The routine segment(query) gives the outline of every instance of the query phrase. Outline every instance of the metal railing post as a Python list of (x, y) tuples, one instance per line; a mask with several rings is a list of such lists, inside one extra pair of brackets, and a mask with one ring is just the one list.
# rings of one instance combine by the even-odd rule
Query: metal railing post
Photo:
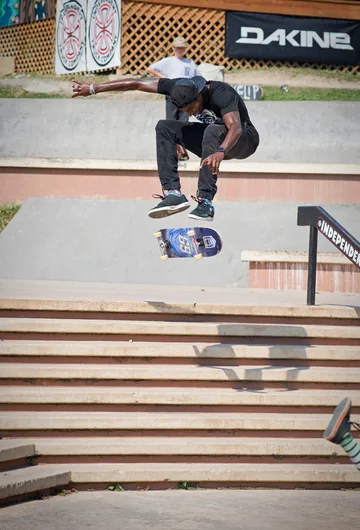
[(308, 272), (307, 295), (307, 305), (315, 305), (316, 288), (317, 256), (318, 231), (316, 226), (310, 226), (309, 248), (308, 265)]
[(307, 294), (307, 305), (315, 305), (316, 287), (318, 231), (322, 234), (354, 265), (360, 269), (360, 242), (351, 234), (325, 210), (319, 206), (300, 206), (298, 209), (297, 226), (309, 226), (310, 230), (309, 241), (308, 271)]

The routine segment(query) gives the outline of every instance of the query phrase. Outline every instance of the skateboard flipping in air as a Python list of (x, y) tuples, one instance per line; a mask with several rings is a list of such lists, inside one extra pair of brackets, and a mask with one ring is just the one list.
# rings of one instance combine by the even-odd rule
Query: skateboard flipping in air
[(158, 241), (161, 255), (160, 258), (162, 261), (171, 258), (188, 258), (192, 257), (198, 260), (204, 257), (211, 257), (216, 255), (222, 250), (222, 242), (219, 234), (214, 230), (210, 228), (194, 227), (196, 228), (176, 228), (162, 229), (154, 234)]

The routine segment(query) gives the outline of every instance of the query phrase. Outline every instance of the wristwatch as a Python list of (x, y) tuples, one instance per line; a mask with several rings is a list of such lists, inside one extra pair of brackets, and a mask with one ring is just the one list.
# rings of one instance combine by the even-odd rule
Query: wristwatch
[(221, 147), (220, 147), (216, 150), (219, 152), (221, 152), (225, 154), (225, 149)]

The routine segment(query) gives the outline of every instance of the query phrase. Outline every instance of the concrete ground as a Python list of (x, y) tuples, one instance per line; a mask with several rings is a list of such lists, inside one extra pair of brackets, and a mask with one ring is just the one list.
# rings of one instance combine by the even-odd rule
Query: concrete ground
[[(52, 280), (86, 282), (105, 282), (127, 284), (171, 285), (174, 291), (174, 285), (228, 287), (232, 286), (244, 288), (249, 285), (249, 263), (241, 261), (241, 250), (268, 250), (308, 251), (309, 227), (296, 227), (297, 204), (287, 202), (279, 203), (251, 202), (247, 203), (217, 202), (215, 227), (221, 235), (224, 247), (218, 256), (200, 261), (174, 259), (160, 263), (160, 254), (157, 242), (153, 236), (154, 231), (167, 227), (192, 226), (186, 212), (155, 221), (145, 214), (154, 205), (154, 201), (134, 201), (33, 198), (28, 200), (0, 235), (0, 279)], [(326, 210), (355, 236), (359, 238), (360, 205), (332, 205), (326, 206)], [(319, 241), (318, 252), (332, 252), (336, 249), (323, 236)]]
[[(252, 307), (268, 307), (271, 315), (271, 308), (291, 307), (306, 308), (306, 293), (302, 291), (279, 291), (226, 287), (216, 287), (184, 286), (172, 285), (171, 290), (167, 285), (100, 283), (87, 282), (30, 280), (19, 279), (7, 280), (0, 277), (0, 306), (1, 299), (24, 300), (50, 300), (54, 307), (61, 308), (61, 301), (65, 301), (71, 305), (72, 301), (97, 303), (95, 301), (110, 303), (114, 301), (118, 303), (124, 302), (137, 303), (145, 302), (160, 309), (163, 303), (170, 304), (188, 304), (192, 306), (202, 304), (210, 304), (225, 308), (230, 305), (236, 305), (240, 307), (245, 307), (249, 315)], [(316, 295), (316, 305), (325, 309), (329, 307), (335, 311), (336, 307), (355, 308), (356, 312), (360, 310), (360, 294), (330, 293), (321, 293)]]
[(350, 530), (358, 528), (360, 514), (359, 491), (308, 491), (302, 490), (288, 491), (256, 490), (205, 490), (173, 491), (159, 491), (113, 492), (107, 491), (74, 493), (68, 496), (57, 496), (2, 508), (0, 516), (2, 530), (27, 530), (32, 527), (38, 530), (59, 530), (73, 528), (79, 529), (110, 530), (114, 529), (139, 530), (146, 528), (153, 530), (275, 530), (288, 527), (292, 530), (337, 530), (342, 527)]

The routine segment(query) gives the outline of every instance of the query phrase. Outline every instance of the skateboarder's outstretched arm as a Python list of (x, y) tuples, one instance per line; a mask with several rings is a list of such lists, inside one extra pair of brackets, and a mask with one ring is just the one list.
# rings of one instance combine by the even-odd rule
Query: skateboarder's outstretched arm
[(74, 80), (72, 82), (72, 89), (74, 93), (72, 97), (84, 96), (84, 97), (102, 92), (111, 91), (132, 91), (136, 90), (153, 93), (158, 93), (158, 85), (159, 79), (143, 79), (125, 78), (125, 79), (107, 82), (99, 84), (89, 83), (85, 83)]

